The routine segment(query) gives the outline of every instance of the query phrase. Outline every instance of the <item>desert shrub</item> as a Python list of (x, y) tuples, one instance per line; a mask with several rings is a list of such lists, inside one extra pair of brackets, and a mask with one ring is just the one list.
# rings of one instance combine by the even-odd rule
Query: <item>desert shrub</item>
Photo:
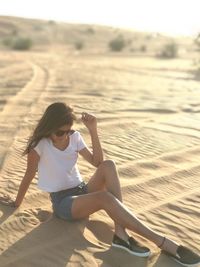
[(48, 23), (50, 25), (55, 25), (57, 23), (53, 20), (49, 20)]
[[(200, 59), (198, 59), (194, 62), (195, 68), (194, 75), (197, 80), (200, 80)], [(195, 39), (194, 41), (198, 49), (199, 52), (200, 50), (200, 32)]]
[(78, 50), (82, 50), (84, 46), (84, 43), (82, 41), (79, 41), (75, 42), (75, 48)]
[(43, 30), (43, 26), (38, 24), (39, 25), (34, 25), (33, 28), (33, 30), (38, 31), (42, 31)]
[(32, 43), (33, 44), (31, 39), (29, 38), (24, 38), (21, 37), (14, 39), (12, 43), (11, 48), (15, 50), (28, 50), (32, 47)]
[(17, 37), (17, 38), (12, 37), (8, 37), (3, 40), (3, 45), (11, 49), (16, 50), (29, 50), (32, 46), (32, 40), (28, 38)]
[(91, 27), (89, 27), (86, 31), (86, 33), (91, 34), (91, 35), (95, 34), (95, 30)]
[(146, 52), (147, 50), (147, 46), (145, 45), (141, 45), (140, 50), (142, 52)]
[(171, 43), (166, 44), (157, 56), (163, 58), (176, 58), (178, 54), (178, 47), (176, 43), (173, 42)]
[(116, 51), (118, 52), (122, 50), (123, 50), (126, 45), (126, 43), (123, 37), (124, 36), (119, 35), (121, 36), (118, 36), (114, 39), (109, 42), (109, 46), (112, 51)]
[(126, 45), (131, 46), (133, 41), (133, 39), (129, 38), (128, 40), (127, 38)]
[(12, 30), (11, 35), (17, 36), (18, 34), (18, 29), (16, 28)]
[(200, 49), (200, 32), (195, 39), (194, 42), (198, 48), (199, 51)]
[(131, 47), (129, 51), (131, 52), (135, 52), (137, 50), (133, 47)]
[(195, 79), (200, 80), (200, 66), (198, 67), (197, 68), (194, 73), (195, 75)]
[(13, 40), (11, 37), (8, 37), (4, 39), (3, 40), (2, 42), (4, 46), (11, 48)]
[(198, 59), (193, 62), (194, 68), (194, 70), (192, 72), (193, 75), (196, 80), (200, 80), (200, 59)]
[(152, 38), (152, 34), (149, 34), (145, 36), (146, 41), (147, 40), (151, 40)]

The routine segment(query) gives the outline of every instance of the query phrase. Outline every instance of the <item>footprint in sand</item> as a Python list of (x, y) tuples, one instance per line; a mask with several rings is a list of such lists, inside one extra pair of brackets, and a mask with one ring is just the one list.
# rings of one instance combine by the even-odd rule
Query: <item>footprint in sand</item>
[(43, 223), (49, 221), (52, 217), (52, 212), (38, 208), (37, 209), (33, 209), (25, 210), (21, 212), (18, 212), (15, 216), (19, 218), (20, 218), (21, 222), (25, 224), (28, 223), (34, 225), (38, 225), (36, 224)]
[(14, 207), (14, 197), (13, 199), (10, 195), (3, 192), (3, 194), (1, 191), (0, 196), (0, 203), (7, 206)]

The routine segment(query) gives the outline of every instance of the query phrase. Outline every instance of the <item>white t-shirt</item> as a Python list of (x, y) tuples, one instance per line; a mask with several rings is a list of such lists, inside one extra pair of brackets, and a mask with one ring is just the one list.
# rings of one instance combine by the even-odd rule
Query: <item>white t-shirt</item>
[(74, 187), (78, 186), (82, 182), (82, 178), (79, 171), (77, 166), (78, 152), (87, 146), (86, 145), (82, 137), (78, 131), (76, 131), (71, 135), (69, 137), (70, 141), (68, 146), (63, 152), (54, 146), (52, 140), (49, 138), (42, 138), (34, 149), (38, 154), (40, 158), (38, 165), (38, 187), (43, 190), (49, 192), (55, 192), (63, 190)]

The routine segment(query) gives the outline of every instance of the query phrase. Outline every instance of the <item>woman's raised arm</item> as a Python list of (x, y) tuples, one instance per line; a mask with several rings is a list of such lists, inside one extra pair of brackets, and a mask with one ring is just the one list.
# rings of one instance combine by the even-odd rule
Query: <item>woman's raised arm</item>
[(84, 124), (88, 129), (91, 137), (92, 145), (92, 152), (85, 148), (78, 152), (85, 158), (85, 159), (93, 165), (97, 167), (99, 166), (99, 164), (103, 162), (103, 153), (100, 142), (97, 129), (97, 120), (95, 116), (87, 113), (82, 113), (82, 121)]

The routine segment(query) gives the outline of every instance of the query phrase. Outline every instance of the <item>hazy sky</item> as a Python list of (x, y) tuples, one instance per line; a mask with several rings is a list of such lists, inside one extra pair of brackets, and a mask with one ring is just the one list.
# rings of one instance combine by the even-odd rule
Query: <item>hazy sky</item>
[(6, 15), (28, 17), (79, 23), (90, 23), (122, 27), (126, 27), (140, 30), (161, 32), (173, 34), (195, 34), (200, 31), (200, 0), (70, 0), (5, 0), (0, 0), (0, 15)]

